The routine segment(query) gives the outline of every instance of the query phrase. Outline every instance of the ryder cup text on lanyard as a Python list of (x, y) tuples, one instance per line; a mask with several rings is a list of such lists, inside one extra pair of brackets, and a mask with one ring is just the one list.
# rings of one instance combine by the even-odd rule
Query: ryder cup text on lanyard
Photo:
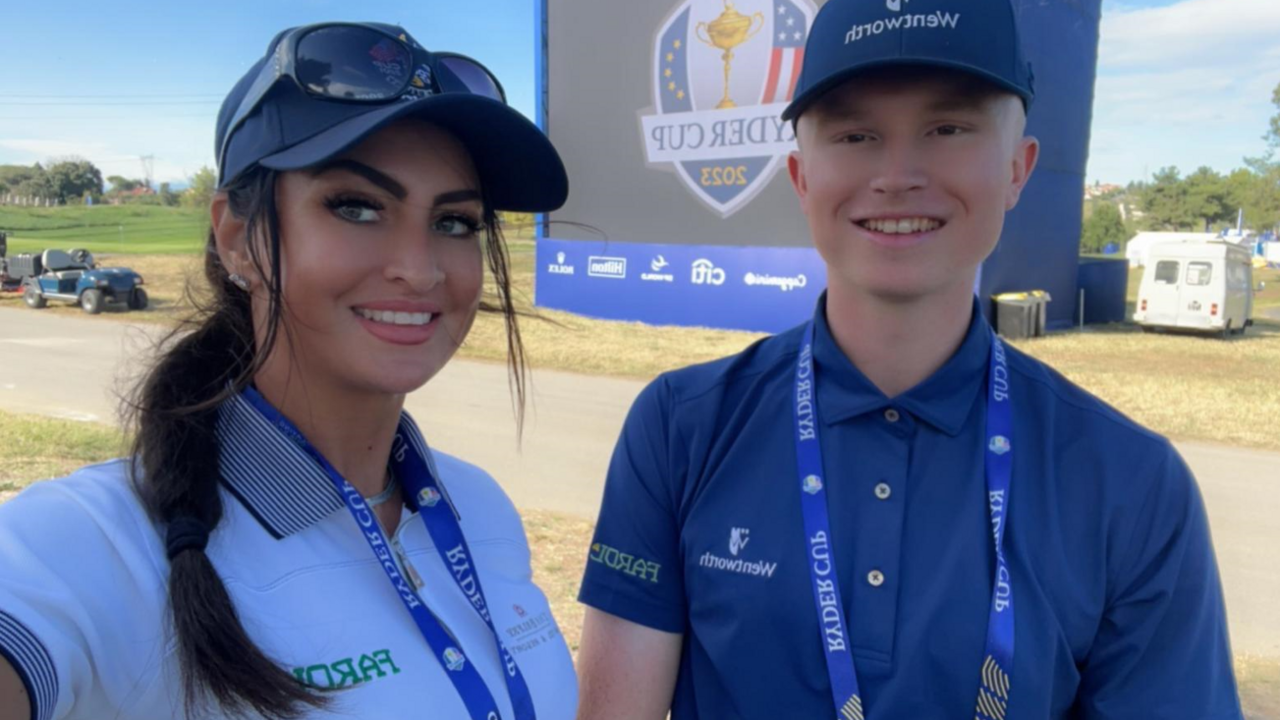
[[(814, 326), (811, 321), (804, 331), (795, 373), (794, 420), (798, 476), (813, 595), (837, 720), (865, 720), (852, 652), (851, 628), (845, 616), (832, 543), (821, 449), (813, 355)], [(1005, 720), (1011, 691), (1010, 675), (1014, 656), (1014, 614), (1012, 581), (1003, 552), (1003, 545), (1012, 472), (1012, 416), (1008, 368), (1004, 345), (993, 331), (989, 366), (986, 418), (985, 479), (996, 564), (983, 664), (979, 674), (979, 687), (975, 715), (976, 720)]]
[[(474, 665), (458, 646), (458, 642), (425, 605), (398, 568), (385, 535), (358, 490), (351, 486), (284, 416), (268, 403), (253, 387), (242, 393), (255, 409), (316, 462), (323, 469), (346, 505), (395, 590), (464, 703), (472, 720), (501, 720), (496, 701)], [(494, 627), (470, 552), (451, 504), (443, 499), (443, 494), (422, 452), (399, 431), (393, 443), (391, 465), (398, 478), (410, 507), (419, 511), (438, 551), (460, 589), (492, 633), (504, 666), (504, 675), (516, 720), (536, 720), (532, 699), (522, 674)]]

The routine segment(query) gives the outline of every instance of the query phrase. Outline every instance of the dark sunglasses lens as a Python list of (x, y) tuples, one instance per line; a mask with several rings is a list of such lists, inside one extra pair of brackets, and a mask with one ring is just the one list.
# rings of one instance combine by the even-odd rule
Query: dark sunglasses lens
[(296, 73), (299, 80), (312, 93), (331, 98), (368, 101), (385, 100), (398, 96), (411, 79), (412, 55), (405, 45), (388, 36), (370, 29), (346, 26), (335, 26), (313, 30), (299, 41), (296, 54)]
[(503, 93), (493, 76), (484, 68), (475, 62), (465, 58), (455, 57), (441, 57), (439, 63), (453, 73), (466, 87), (471, 93), (480, 95), (506, 103)]

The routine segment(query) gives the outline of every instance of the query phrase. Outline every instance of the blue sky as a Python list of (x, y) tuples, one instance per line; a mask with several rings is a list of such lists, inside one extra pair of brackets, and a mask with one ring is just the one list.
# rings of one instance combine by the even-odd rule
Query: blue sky
[[(153, 2), (64, 0), (56, 3), (7, 3), (2, 17), (7, 31), (0, 45), (0, 163), (30, 163), (68, 155), (86, 156), (110, 175), (140, 176), (140, 155), (153, 155), (156, 181), (179, 181), (213, 161), (212, 134), (219, 101), (280, 28), (324, 20), (380, 19), (404, 25), (428, 48), (462, 52), (483, 60), (503, 81), (514, 107), (533, 114), (533, 5), (531, 0), (371, 0), (362, 4), (332, 0), (225, 0), (213, 3), (170, 3), (158, 12)], [(1266, 120), (1274, 111), (1269, 98), (1280, 77), (1280, 0), (1105, 0), (1088, 180), (1123, 183), (1144, 177), (1165, 165), (1176, 165), (1188, 172), (1203, 164), (1225, 172), (1241, 165), (1242, 156), (1261, 154)]]

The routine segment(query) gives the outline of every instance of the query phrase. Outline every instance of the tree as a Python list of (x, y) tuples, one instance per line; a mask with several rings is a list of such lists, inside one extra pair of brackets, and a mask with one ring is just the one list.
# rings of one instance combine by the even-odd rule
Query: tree
[(191, 207), (204, 208), (208, 207), (216, 190), (216, 174), (211, 168), (204, 166), (189, 179), (189, 187), (183, 197), (183, 203)]
[(142, 186), (143, 182), (140, 180), (129, 179), (122, 176), (114, 175), (106, 177), (106, 181), (112, 186), (111, 192), (116, 195), (130, 192)]
[(1181, 179), (1179, 170), (1175, 167), (1166, 167), (1155, 173), (1151, 183), (1146, 184), (1140, 191), (1139, 200), (1148, 222), (1154, 229), (1165, 229), (1172, 230), (1195, 229), (1197, 219), (1194, 213), (1189, 212), (1187, 192), (1188, 188)]
[(161, 204), (168, 207), (173, 207), (178, 205), (180, 201), (180, 196), (171, 190), (170, 182), (162, 182), (157, 195)]
[(42, 170), (14, 187), (14, 193), (20, 196), (45, 200), (56, 198), (56, 190), (49, 180), (48, 174)]
[(1230, 205), (1243, 211), (1246, 225), (1256, 230), (1263, 231), (1280, 226), (1280, 163), (1274, 163), (1255, 158), (1246, 160), (1250, 167), (1235, 170), (1225, 181), (1228, 201)]
[(1270, 118), (1268, 133), (1262, 137), (1268, 142), (1269, 147), (1273, 150), (1280, 149), (1280, 83), (1276, 87), (1273, 91), (1272, 100), (1273, 106), (1277, 108), (1277, 113)]
[(1131, 234), (1124, 224), (1117, 206), (1109, 202), (1099, 202), (1089, 217), (1084, 221), (1081, 240), (1081, 251), (1085, 253), (1100, 253), (1111, 243), (1121, 246), (1130, 238)]
[(0, 165), (0, 194), (16, 193), (19, 186), (41, 174), (42, 170), (38, 165), (31, 166), (13, 165)]
[(45, 172), (51, 193), (50, 197), (64, 204), (69, 198), (80, 197), (87, 195), (100, 196), (103, 190), (103, 180), (100, 170), (89, 161), (79, 157), (71, 157), (54, 161)]
[(1185, 193), (1186, 211), (1187, 215), (1196, 219), (1196, 224), (1199, 228), (1210, 227), (1227, 222), (1232, 222), (1236, 219), (1237, 211), (1228, 200), (1227, 187), (1223, 177), (1209, 167), (1201, 167), (1183, 181), (1186, 187)]

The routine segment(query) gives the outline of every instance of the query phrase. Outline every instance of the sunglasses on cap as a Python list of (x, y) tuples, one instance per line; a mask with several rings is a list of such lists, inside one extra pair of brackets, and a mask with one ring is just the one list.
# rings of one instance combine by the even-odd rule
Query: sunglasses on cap
[(505, 92), (494, 74), (474, 59), (454, 53), (430, 53), (405, 36), (367, 25), (350, 23), (323, 23), (291, 29), (280, 39), (270, 59), (264, 65), (232, 116), (218, 153), (218, 167), (223, 168), (230, 140), (239, 126), (255, 111), (278, 82), (287, 78), (309, 95), (324, 100), (354, 103), (383, 104), (403, 99), (415, 99), (448, 92), (463, 92), (483, 96), (506, 104)]

